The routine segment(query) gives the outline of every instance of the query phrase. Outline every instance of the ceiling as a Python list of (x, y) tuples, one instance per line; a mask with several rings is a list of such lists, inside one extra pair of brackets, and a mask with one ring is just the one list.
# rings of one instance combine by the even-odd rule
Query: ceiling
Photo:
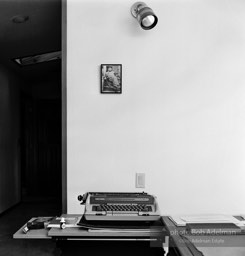
[[(47, 52), (57, 51), (61, 50), (61, 0), (0, 0), (0, 62), (5, 66), (17, 73), (24, 78), (29, 80), (42, 78), (54, 75), (60, 75), (61, 69), (61, 63), (59, 60), (22, 67), (13, 62), (14, 58), (34, 55)], [(12, 18), (17, 15), (26, 15), (30, 18), (24, 23), (13, 23)]]

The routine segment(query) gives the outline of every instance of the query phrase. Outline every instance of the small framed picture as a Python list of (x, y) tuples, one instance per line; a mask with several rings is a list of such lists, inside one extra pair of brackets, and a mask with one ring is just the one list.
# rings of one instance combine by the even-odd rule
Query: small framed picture
[(101, 64), (101, 93), (107, 93), (118, 94), (122, 93), (122, 65), (120, 64)]

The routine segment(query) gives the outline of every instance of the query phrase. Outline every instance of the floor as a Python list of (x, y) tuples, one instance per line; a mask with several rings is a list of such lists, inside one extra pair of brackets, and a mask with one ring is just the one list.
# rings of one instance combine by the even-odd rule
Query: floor
[(33, 240), (23, 240), (13, 239), (13, 234), (22, 226), (32, 217), (41, 216), (56, 216), (61, 214), (59, 205), (56, 201), (52, 200), (40, 200), (38, 201), (30, 201), (22, 203), (14, 207), (10, 210), (0, 216), (0, 256), (39, 256), (51, 256), (60, 254), (55, 249), (55, 243), (51, 241)]

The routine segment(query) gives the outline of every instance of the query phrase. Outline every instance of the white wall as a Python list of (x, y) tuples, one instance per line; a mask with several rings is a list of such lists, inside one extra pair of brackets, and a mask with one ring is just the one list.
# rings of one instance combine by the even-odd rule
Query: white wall
[[(150, 0), (146, 3), (154, 9), (159, 19), (157, 27), (150, 31), (143, 31), (131, 16), (130, 8), (134, 1), (128, 0), (67, 0), (67, 18), (68, 22), (67, 33), (67, 94), (68, 164), (67, 183), (68, 213), (76, 213), (81, 211), (76, 195), (89, 191), (140, 191), (135, 188), (135, 172), (146, 172), (146, 191), (158, 196), (162, 214), (191, 213), (236, 213), (245, 212), (244, 198), (245, 194), (245, 74), (245, 2), (241, 0), (226, 1), (222, 0)], [(100, 94), (100, 67), (102, 63), (121, 63), (123, 67), (123, 95), (110, 95)]]
[(19, 88), (14, 74), (8, 71), (4, 68), (0, 66), (0, 213), (6, 210), (20, 201), (20, 162), (19, 141), (18, 143), (19, 135)]

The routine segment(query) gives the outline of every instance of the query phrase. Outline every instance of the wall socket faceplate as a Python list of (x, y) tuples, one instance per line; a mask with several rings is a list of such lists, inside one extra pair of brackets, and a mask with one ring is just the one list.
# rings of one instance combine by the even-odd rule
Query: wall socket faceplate
[(145, 173), (136, 173), (135, 187), (138, 188), (145, 188)]

